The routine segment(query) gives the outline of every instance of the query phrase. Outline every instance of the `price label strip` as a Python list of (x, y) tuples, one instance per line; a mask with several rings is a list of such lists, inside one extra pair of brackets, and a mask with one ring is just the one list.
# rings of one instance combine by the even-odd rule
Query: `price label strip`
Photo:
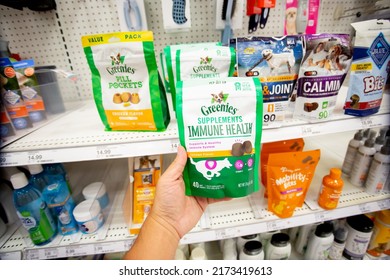
[(176, 153), (178, 148), (180, 145), (180, 141), (177, 139), (173, 140), (171, 140), (170, 143), (170, 150), (172, 153)]
[(223, 229), (215, 230), (215, 239), (220, 240), (218, 239), (223, 239), (232, 238), (238, 236), (238, 229), (232, 228), (226, 228), (228, 229)]
[(66, 248), (66, 255), (67, 257), (71, 257), (85, 255), (89, 255), (94, 254), (95, 250), (94, 245), (92, 244), (87, 244), (89, 245), (75, 246), (70, 246)]
[(273, 231), (282, 229), (287, 228), (289, 227), (289, 223), (288, 220), (274, 220), (276, 221), (271, 221), (266, 223), (267, 229), (267, 231)]
[(368, 204), (361, 204), (359, 205), (358, 206), (358, 207), (360, 211), (362, 214), (371, 212), (373, 211), (371, 206)]
[(390, 199), (385, 199), (387, 200), (382, 200), (377, 202), (378, 208), (381, 210), (386, 210), (390, 208)]
[(327, 212), (319, 212), (321, 213), (316, 213), (315, 216), (315, 221), (318, 222), (322, 222), (330, 220), (334, 219), (333, 218), (331, 214)]
[(376, 127), (383, 126), (383, 122), (382, 122), (381, 118), (368, 117), (364, 117), (360, 119), (362, 120), (361, 121), (362, 129), (372, 128)]
[(321, 134), (321, 128), (320, 124), (319, 124), (315, 126), (311, 125), (306, 125), (302, 126), (302, 132), (301, 130), (302, 136), (302, 137), (313, 136)]

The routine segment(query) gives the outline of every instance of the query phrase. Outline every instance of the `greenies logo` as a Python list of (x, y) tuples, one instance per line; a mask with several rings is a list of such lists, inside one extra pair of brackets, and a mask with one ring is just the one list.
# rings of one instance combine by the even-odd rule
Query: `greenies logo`
[(201, 66), (203, 64), (207, 64), (205, 65), (210, 64), (211, 64), (212, 58), (211, 58), (207, 56), (208, 57), (202, 58), (201, 56), (200, 61)]
[(213, 93), (211, 94), (212, 98), (211, 103), (214, 104), (212, 103), (217, 103), (221, 104), (223, 102), (225, 103), (228, 97), (228, 94), (223, 94), (225, 93), (221, 92), (218, 94), (213, 94)]
[(111, 61), (111, 66), (107, 67), (106, 68), (107, 72), (111, 74), (112, 75), (120, 73), (126, 73), (133, 74), (135, 73), (135, 69), (129, 66), (128, 66), (124, 63), (125, 59), (125, 56), (121, 56), (120, 52), (115, 55), (111, 55), (110, 57)]
[(201, 109), (201, 113), (205, 116), (219, 112), (225, 112), (234, 115), (236, 115), (238, 108), (236, 108), (229, 104), (227, 101), (229, 94), (225, 94), (221, 92), (217, 94), (211, 94), (212, 98), (211, 103), (211, 105), (205, 106), (201, 106), (200, 111)]
[(124, 62), (125, 56), (121, 56), (119, 52), (116, 56), (110, 56), (111, 60), (111, 65), (116, 65), (123, 64)]
[(196, 66), (193, 67), (193, 72), (196, 73), (206, 71), (208, 71), (216, 73), (217, 71), (216, 67), (213, 66), (211, 62), (212, 62), (212, 58), (211, 58), (208, 56), (204, 58), (201, 57), (200, 60), (200, 65)]

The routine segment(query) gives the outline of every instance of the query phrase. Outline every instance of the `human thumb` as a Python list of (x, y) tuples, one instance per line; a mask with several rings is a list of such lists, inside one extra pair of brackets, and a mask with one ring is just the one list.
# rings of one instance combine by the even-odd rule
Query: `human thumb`
[(185, 149), (181, 146), (178, 147), (177, 155), (175, 159), (168, 168), (165, 172), (166, 176), (168, 176), (175, 179), (179, 178), (181, 176), (187, 161), (187, 154)]

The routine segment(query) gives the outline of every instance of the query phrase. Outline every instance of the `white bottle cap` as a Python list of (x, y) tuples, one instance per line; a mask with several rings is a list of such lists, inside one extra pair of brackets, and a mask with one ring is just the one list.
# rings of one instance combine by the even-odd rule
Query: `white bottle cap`
[(82, 191), (82, 193), (85, 199), (98, 199), (104, 195), (106, 194), (106, 188), (104, 183), (102, 182), (95, 182), (86, 186)]
[(83, 222), (88, 221), (96, 217), (101, 211), (100, 205), (98, 201), (96, 200), (89, 199), (83, 201), (76, 206), (73, 211), (73, 214), (75, 218), (78, 222)]
[(41, 164), (36, 164), (32, 165), (29, 165), (27, 166), (30, 173), (31, 174), (33, 175), (41, 173), (43, 170), (43, 168)]
[(27, 184), (28, 186), (28, 180), (24, 173), (20, 172), (15, 174), (10, 177), (10, 180), (14, 188), (15, 189), (19, 189), (25, 187)]
[(184, 252), (179, 248), (177, 248), (176, 251), (175, 256), (175, 260), (187, 260), (187, 259)]
[(200, 247), (195, 247), (197, 248), (194, 248), (191, 252), (190, 260), (207, 260), (206, 254), (204, 249)]

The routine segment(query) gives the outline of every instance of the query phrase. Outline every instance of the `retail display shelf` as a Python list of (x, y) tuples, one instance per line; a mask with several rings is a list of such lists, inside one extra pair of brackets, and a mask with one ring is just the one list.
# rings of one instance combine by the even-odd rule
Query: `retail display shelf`
[(34, 131), (38, 130), (44, 126), (71, 113), (85, 104), (85, 102), (83, 101), (69, 101), (71, 102), (66, 102), (64, 105), (65, 111), (61, 113), (53, 114), (47, 114), (47, 119), (39, 122), (33, 123), (33, 127), (20, 130), (15, 130), (15, 135), (9, 136), (1, 139), (0, 148), (2, 148), (20, 139), (33, 132)]
[[(175, 153), (179, 144), (177, 123), (174, 117), (165, 132), (124, 132), (105, 131), (99, 117), (94, 103), (90, 101), (80, 108), (32, 132), (20, 139), (2, 148), (0, 156), (0, 166), (16, 166), (34, 164), (40, 164), (56, 162), (71, 162), (91, 160), (97, 160), (148, 155)], [(339, 102), (330, 121), (318, 123), (310, 123), (292, 118), (291, 115), (287, 115), (284, 126), (277, 128), (263, 129), (262, 143), (301, 137), (309, 137), (328, 134), (390, 125), (390, 95), (385, 93), (379, 113), (366, 117), (351, 117), (343, 114), (342, 105), (347, 88), (343, 86), (340, 91)]]
[[(305, 150), (321, 149), (321, 159), (317, 167), (315, 175), (306, 197), (305, 203), (301, 208), (296, 208), (292, 217), (284, 219), (279, 218), (267, 210), (267, 200), (263, 198), (263, 189), (249, 196), (209, 205), (196, 227), (182, 238), (181, 243), (186, 244), (217, 240), (270, 231), (278, 230), (360, 214), (390, 209), (390, 193), (385, 192), (375, 195), (367, 194), (363, 187), (357, 187), (350, 184), (347, 178), (343, 177), (345, 184), (337, 209), (327, 211), (319, 207), (316, 201), (323, 176), (327, 174), (332, 167), (340, 167), (346, 147), (339, 145), (331, 151), (327, 148), (341, 142), (346, 143), (345, 139), (353, 134), (347, 132), (347, 135), (332, 136), (329, 140), (324, 137), (314, 137), (306, 140)], [(129, 234), (128, 226), (124, 219), (121, 206), (125, 193), (125, 186), (116, 192), (111, 212), (104, 227), (95, 235), (85, 235), (69, 237), (60, 237), (49, 244), (40, 247), (31, 245), (29, 238), (23, 229), (19, 228), (0, 246), (0, 259), (18, 258), (29, 259), (46, 259), (72, 257), (86, 255), (127, 251), (132, 245), (137, 236)], [(112, 170), (118, 168), (113, 164)]]

